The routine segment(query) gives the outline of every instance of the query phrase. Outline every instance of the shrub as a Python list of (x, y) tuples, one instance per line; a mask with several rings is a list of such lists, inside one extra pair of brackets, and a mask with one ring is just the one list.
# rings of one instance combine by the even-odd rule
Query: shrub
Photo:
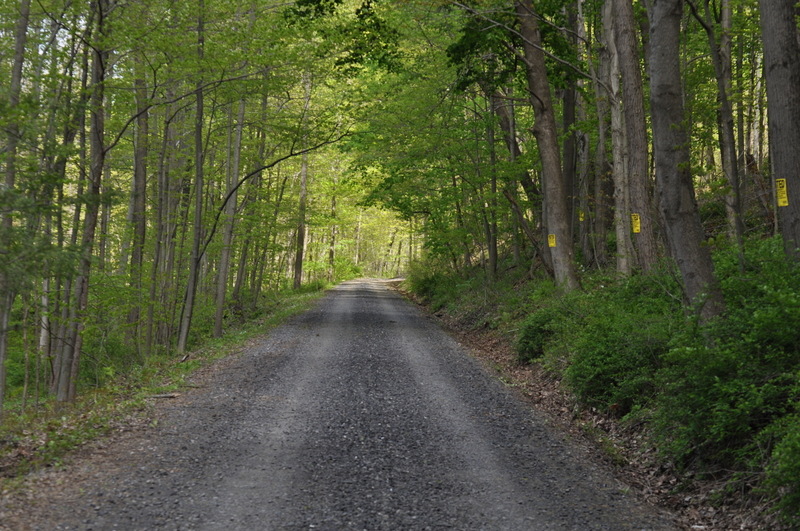
[(517, 358), (520, 363), (529, 363), (544, 356), (546, 342), (554, 335), (554, 330), (553, 326), (554, 322), (559, 317), (559, 313), (554, 307), (543, 307), (530, 314), (522, 323), (516, 343)]
[(766, 470), (766, 485), (780, 500), (778, 507), (782, 512), (787, 524), (800, 527), (800, 413), (787, 418), (781, 423), (779, 439), (772, 453), (770, 462)]
[(426, 264), (415, 263), (410, 266), (409, 273), (407, 279), (407, 285), (410, 291), (423, 299), (425, 302), (430, 304), (432, 310), (436, 311), (442, 308), (454, 295), (455, 289), (457, 285), (456, 279), (454, 274), (448, 274), (435, 270), (428, 270)]
[(747, 269), (742, 273), (732, 253), (720, 256), (717, 265), (728, 307), (725, 316), (703, 327), (691, 327), (674, 339), (671, 351), (664, 358), (664, 367), (657, 373), (660, 393), (654, 415), (654, 429), (657, 439), (667, 455), (679, 465), (698, 466), (705, 470), (723, 470), (762, 474), (767, 461), (769, 482), (784, 499), (783, 505), (796, 511), (800, 504), (800, 494), (794, 485), (800, 484), (800, 453), (797, 433), (798, 423), (794, 405), (800, 397), (798, 370), (800, 361), (800, 295), (796, 286), (800, 285), (800, 270), (783, 259), (782, 250), (774, 239), (750, 244), (746, 259)]
[(676, 288), (670, 276), (655, 274), (644, 276), (638, 276), (601, 286), (585, 295), (581, 305), (582, 319), (569, 333), (573, 336), (570, 343), (572, 353), (569, 364), (565, 371), (565, 379), (578, 398), (585, 404), (620, 415), (626, 415), (634, 406), (646, 404), (655, 394), (655, 375), (661, 364), (661, 357), (667, 352), (673, 330), (683, 323), (678, 302), (669, 296), (668, 290)]

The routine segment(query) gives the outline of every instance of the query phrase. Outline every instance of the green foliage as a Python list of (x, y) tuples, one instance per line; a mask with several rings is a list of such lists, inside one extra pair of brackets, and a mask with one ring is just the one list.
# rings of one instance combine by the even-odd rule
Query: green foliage
[[(3, 465), (2, 477), (12, 477), (40, 467), (57, 464), (70, 452), (88, 441), (104, 435), (120, 423), (139, 422), (133, 419), (147, 414), (146, 398), (152, 395), (183, 390), (188, 377), (193, 371), (218, 359), (235, 354), (252, 338), (262, 335), (272, 327), (305, 310), (322, 294), (321, 284), (316, 283), (299, 292), (272, 293), (268, 310), (261, 318), (245, 323), (219, 339), (198, 341), (199, 347), (190, 353), (188, 361), (179, 364), (173, 355), (151, 356), (124, 371), (114, 372), (111, 345), (107, 344), (110, 365), (99, 364), (97, 369), (91, 369), (83, 376), (99, 377), (101, 386), (80, 394), (76, 402), (67, 404), (43, 400), (31, 408), (11, 407), (5, 411), (4, 421), (0, 426), (0, 461)], [(97, 352), (97, 339), (93, 339), (90, 352)], [(13, 405), (19, 406), (18, 398)]]
[(783, 261), (779, 240), (773, 239), (753, 244), (747, 254), (749, 269), (743, 274), (736, 272), (733, 252), (719, 257), (718, 266), (728, 306), (726, 316), (702, 328), (692, 326), (673, 340), (673, 346), (659, 375), (661, 393), (655, 418), (656, 432), (669, 455), (684, 464), (700, 461), (727, 467), (743, 468), (760, 465), (764, 448), (759, 446), (759, 435), (791, 411), (791, 404), (800, 397), (797, 381), (797, 369), (800, 364), (800, 297), (796, 286), (800, 285), (800, 269)]
[(579, 298), (581, 318), (574, 322), (569, 343), (572, 355), (565, 371), (565, 379), (579, 399), (588, 405), (620, 415), (626, 415), (633, 407), (646, 405), (655, 394), (654, 378), (675, 328), (682, 323), (680, 305), (668, 296), (669, 289), (677, 289), (669, 275), (654, 273), (650, 275), (636, 276), (607, 284), (603, 284)]
[(766, 485), (773, 495), (780, 499), (778, 506), (788, 525), (795, 526), (800, 525), (800, 413), (784, 419), (780, 426), (776, 437), (778, 441), (773, 450), (770, 462), (766, 470)]
[(426, 269), (428, 265), (420, 262), (416, 262), (411, 264), (406, 280), (406, 284), (411, 292), (417, 295), (426, 303), (430, 305), (433, 311), (437, 311), (446, 305), (455, 296), (456, 280), (453, 275), (438, 271), (430, 271)]
[(758, 479), (766, 493), (775, 496), (790, 526), (800, 521), (800, 377), (800, 268), (785, 261), (781, 238), (747, 241), (744, 272), (735, 248), (724, 249), (715, 255), (716, 267), (728, 306), (725, 316), (702, 327), (682, 308), (679, 285), (670, 270), (620, 279), (605, 273), (588, 273), (583, 277), (584, 292), (563, 295), (550, 281), (539, 279), (525, 284), (506, 276), (489, 286), (481, 274), (462, 277), (437, 266), (426, 271), (424, 264), (416, 263), (408, 280), (409, 287), (438, 310), (443, 309), (466, 324), (474, 320), (470, 315), (482, 311), (479, 322), (496, 324), (508, 330), (517, 330), (515, 347), (521, 363), (537, 362), (560, 375), (582, 404), (616, 416), (636, 414), (637, 420), (644, 420), (664, 458), (699, 475), (724, 476), (739, 489), (738, 478)]
[(519, 335), (516, 342), (516, 349), (519, 362), (524, 363), (529, 363), (540, 358), (544, 355), (546, 344), (554, 335), (554, 323), (562, 315), (557, 309), (551, 306), (547, 306), (538, 309), (533, 312), (523, 321)]

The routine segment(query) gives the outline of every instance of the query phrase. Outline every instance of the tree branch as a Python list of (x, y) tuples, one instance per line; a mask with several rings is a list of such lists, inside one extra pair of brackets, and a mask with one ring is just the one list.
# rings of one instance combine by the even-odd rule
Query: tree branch
[(243, 184), (252, 178), (267, 169), (271, 168), (288, 159), (308, 153), (340, 141), (345, 138), (353, 135), (354, 133), (347, 131), (335, 137), (329, 138), (310, 147), (295, 152), (292, 146), (289, 153), (274, 160), (253, 170), (239, 180), (228, 192), (217, 210), (211, 230), (197, 258), (198, 263), (202, 258), (216, 233), (220, 219), (228, 202)]

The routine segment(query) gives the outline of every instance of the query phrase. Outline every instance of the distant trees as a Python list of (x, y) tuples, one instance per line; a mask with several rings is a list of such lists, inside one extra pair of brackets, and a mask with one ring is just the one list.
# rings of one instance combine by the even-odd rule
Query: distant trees
[[(95, 385), (155, 354), (190, 349), (200, 335), (221, 334), (234, 322), (259, 314), (270, 291), (292, 287), (301, 166), (314, 175), (308, 185), (306, 244), (300, 283), (338, 279), (363, 273), (379, 274), (404, 268), (405, 257), (384, 256), (388, 242), (408, 250), (408, 224), (358, 203), (365, 194), (361, 186), (331, 188), (328, 183), (344, 181), (349, 157), (332, 148), (354, 128), (346, 107), (359, 104), (355, 89), (347, 101), (328, 88), (308, 94), (301, 72), (315, 71), (321, 78), (346, 80), (334, 63), (344, 51), (335, 42), (325, 51), (320, 45), (324, 25), (297, 23), (285, 3), (250, 2), (235, 6), (215, 0), (135, 2), (96, 0), (88, 3), (4, 0), (0, 17), (0, 41), (7, 53), (0, 57), (0, 70), (7, 81), (0, 87), (1, 170), (5, 179), (0, 190), (0, 398), (26, 399), (50, 395), (61, 401), (73, 400), (81, 385)], [(328, 238), (336, 225), (336, 241)]]

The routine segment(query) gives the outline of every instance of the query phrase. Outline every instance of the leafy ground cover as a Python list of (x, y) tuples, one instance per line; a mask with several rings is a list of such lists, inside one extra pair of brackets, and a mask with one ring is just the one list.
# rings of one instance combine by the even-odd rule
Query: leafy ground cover
[(567, 410), (617, 463), (640, 465), (640, 473), (657, 479), (660, 501), (688, 513), (697, 513), (700, 501), (712, 522), (752, 526), (755, 512), (762, 525), (796, 527), (800, 522), (800, 340), (800, 269), (785, 261), (780, 239), (758, 239), (747, 243), (744, 265), (732, 251), (719, 251), (714, 259), (727, 304), (725, 316), (702, 326), (683, 305), (677, 279), (668, 266), (651, 275), (617, 279), (604, 272), (584, 272), (581, 291), (563, 294), (548, 280), (529, 277), (528, 272), (510, 267), (496, 284), (488, 283), (480, 273), (457, 275), (440, 272), (427, 274), (423, 267), (413, 268), (406, 284), (408, 290), (462, 330), (493, 332), (514, 345), (514, 364), (535, 369), (526, 376), (555, 380), (569, 398), (555, 407)]

